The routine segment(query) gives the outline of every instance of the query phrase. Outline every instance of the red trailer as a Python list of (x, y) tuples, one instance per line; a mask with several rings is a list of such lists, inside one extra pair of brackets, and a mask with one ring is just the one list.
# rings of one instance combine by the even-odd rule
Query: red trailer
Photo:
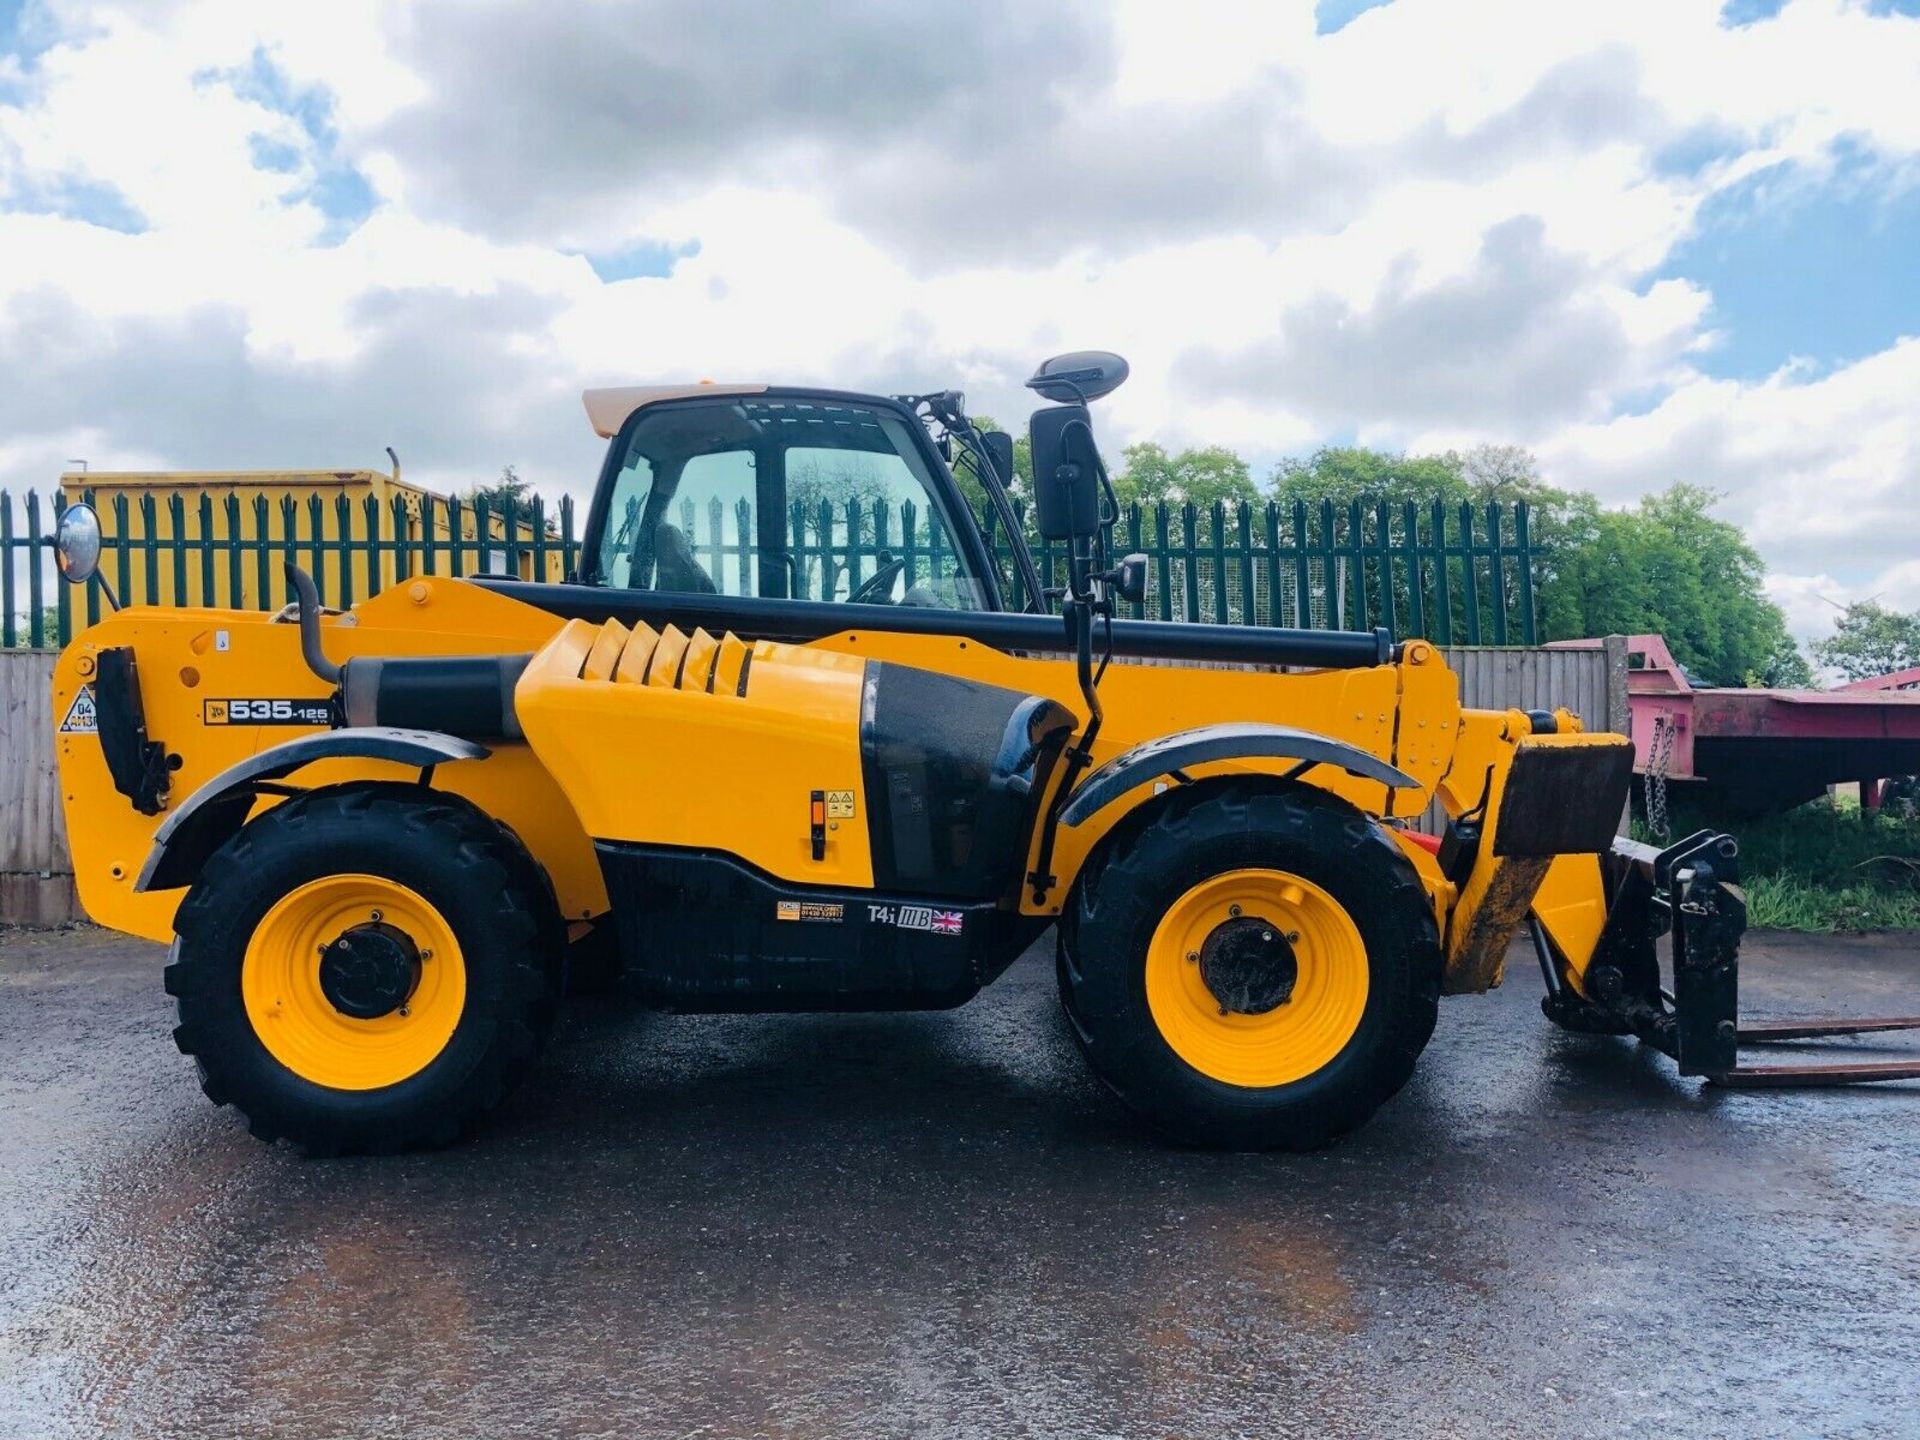
[[(1733, 817), (1748, 817), (1787, 809), (1819, 796), (1828, 785), (1858, 782), (1863, 805), (1876, 807), (1885, 779), (1920, 772), (1920, 670), (1908, 670), (1826, 691), (1707, 687), (1692, 683), (1658, 634), (1628, 637), (1628, 698), (1637, 774), (1662, 774), (1712, 810)], [(1552, 642), (1562, 648), (1600, 648), (1600, 640)]]

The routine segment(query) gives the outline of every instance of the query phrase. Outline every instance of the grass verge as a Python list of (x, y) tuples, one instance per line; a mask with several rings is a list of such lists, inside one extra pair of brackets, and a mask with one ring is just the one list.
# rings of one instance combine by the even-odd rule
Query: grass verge
[[(1893, 929), (1920, 929), (1920, 820), (1867, 813), (1821, 800), (1782, 815), (1728, 827), (1739, 841), (1750, 926), (1821, 933)], [(1695, 826), (1676, 816), (1674, 830), (1676, 836)]]

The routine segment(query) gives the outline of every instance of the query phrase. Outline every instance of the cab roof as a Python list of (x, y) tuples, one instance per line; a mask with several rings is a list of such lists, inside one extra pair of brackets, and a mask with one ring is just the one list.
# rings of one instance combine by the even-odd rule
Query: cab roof
[(584, 392), (583, 399), (588, 416), (596, 434), (603, 438), (613, 438), (636, 410), (664, 401), (701, 396), (766, 394), (769, 385), (747, 383), (723, 384), (704, 381), (692, 384), (631, 386), (591, 389)]

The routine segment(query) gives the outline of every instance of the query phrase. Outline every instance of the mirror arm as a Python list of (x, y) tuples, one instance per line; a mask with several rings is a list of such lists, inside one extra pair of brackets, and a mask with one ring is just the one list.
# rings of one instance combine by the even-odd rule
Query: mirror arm
[(990, 500), (1007, 535), (1013, 560), (1020, 572), (1027, 599), (1026, 613), (1045, 614), (1047, 599), (1045, 589), (1005, 487), (984, 441), (970, 419), (961, 414), (954, 417), (965, 429), (954, 429), (973, 457)]
[[(1071, 542), (1069, 554), (1070, 574), (1069, 595), (1062, 609), (1074, 647), (1077, 677), (1088, 708), (1088, 721), (1065, 753), (1063, 775), (1044, 816), (1035, 868), (1027, 876), (1035, 904), (1044, 904), (1057, 879), (1051, 868), (1058, 830), (1067, 801), (1093, 760), (1093, 746), (1103, 726), (1104, 714), (1098, 691), (1098, 676), (1093, 669), (1092, 632), (1096, 601), (1090, 592), (1087, 541), (1083, 538)], [(1109, 621), (1109, 659), (1111, 637)]]

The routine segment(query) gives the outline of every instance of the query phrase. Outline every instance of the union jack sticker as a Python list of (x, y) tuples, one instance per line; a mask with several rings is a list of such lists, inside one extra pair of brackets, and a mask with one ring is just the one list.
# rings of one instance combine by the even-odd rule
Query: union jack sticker
[(869, 924), (893, 926), (897, 928), (953, 936), (961, 935), (963, 928), (964, 912), (933, 909), (927, 906), (907, 905), (869, 904)]

